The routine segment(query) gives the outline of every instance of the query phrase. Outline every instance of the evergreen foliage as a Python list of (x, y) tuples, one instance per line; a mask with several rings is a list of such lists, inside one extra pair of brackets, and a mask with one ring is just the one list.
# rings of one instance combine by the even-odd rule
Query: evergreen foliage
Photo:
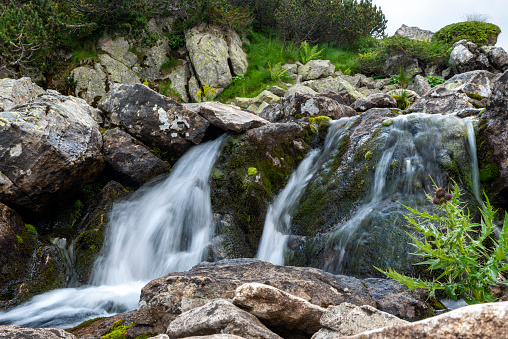
[(432, 38), (433, 41), (443, 42), (447, 44), (452, 44), (463, 39), (470, 41), (480, 46), (487, 45), (495, 45), (498, 36), (501, 32), (500, 28), (496, 25), (489, 23), (478, 21), (467, 21), (465, 22), (456, 23), (445, 26), (435, 33)]

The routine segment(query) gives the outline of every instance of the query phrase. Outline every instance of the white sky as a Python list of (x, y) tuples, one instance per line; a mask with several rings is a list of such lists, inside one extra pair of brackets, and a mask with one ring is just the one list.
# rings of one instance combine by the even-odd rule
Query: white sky
[(435, 32), (441, 28), (449, 24), (464, 21), (467, 14), (484, 14), (488, 16), (488, 22), (498, 25), (501, 30), (496, 46), (503, 47), (508, 53), (508, 0), (372, 0), (372, 3), (380, 7), (386, 18), (388, 20), (386, 33), (391, 36), (402, 24), (409, 26), (416, 26), (422, 29), (429, 30)]

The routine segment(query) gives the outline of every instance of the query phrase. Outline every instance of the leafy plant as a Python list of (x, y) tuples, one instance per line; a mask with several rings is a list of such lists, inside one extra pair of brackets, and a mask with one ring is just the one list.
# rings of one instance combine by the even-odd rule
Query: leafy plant
[(279, 62), (272, 66), (272, 64), (270, 60), (268, 63), (270, 74), (271, 79), (273, 82), (277, 82), (280, 81), (281, 77), (286, 73), (286, 69), (284, 69), (282, 68), (282, 64), (283, 63)]
[(249, 167), (248, 170), (248, 175), (251, 176), (258, 174), (258, 172), (257, 168), (253, 167)]
[(455, 301), (461, 297), (469, 304), (488, 302), (496, 300), (487, 288), (497, 283), (503, 272), (508, 270), (508, 265), (506, 261), (508, 253), (508, 213), (506, 213), (504, 223), (497, 240), (495, 234), (494, 216), (495, 212), (485, 194), (486, 202), (480, 211), (482, 216), (480, 224), (471, 221), (469, 213), (465, 208), (460, 200), (460, 192), (458, 187), (455, 183), (452, 195), (441, 188), (437, 189), (434, 197), (427, 196), (444, 213), (440, 214), (423, 212), (404, 206), (417, 217), (405, 216), (410, 224), (423, 239), (410, 235), (418, 252), (413, 254), (426, 259), (418, 265), (429, 265), (429, 270), (434, 271), (440, 274), (432, 281), (426, 281), (416, 278), (405, 276), (391, 269), (387, 271), (376, 268), (383, 273), (412, 289), (423, 288), (430, 291), (430, 296), (435, 296), (436, 290), (442, 290)]
[(428, 81), (430, 86), (433, 87), (434, 87), (445, 82), (445, 80), (443, 77), (437, 76), (427, 76), (425, 77)]
[(181, 33), (172, 32), (174, 33), (169, 34), (168, 39), (168, 45), (170, 49), (176, 49), (184, 45), (185, 43), (185, 41), (184, 34), (180, 32)]
[(396, 99), (397, 103), (397, 108), (403, 110), (409, 107), (411, 103), (410, 102), (408, 98), (409, 97), (409, 93), (404, 89), (397, 92), (400, 94), (395, 94), (391, 96)]
[(204, 101), (212, 101), (215, 97), (216, 90), (215, 88), (210, 86), (208, 82), (204, 85), (203, 89), (199, 89), (197, 92), (197, 97)]
[(301, 44), (300, 61), (305, 65), (308, 61), (318, 59), (324, 49), (319, 50), (321, 51), (316, 50), (318, 49), (318, 45), (316, 45), (311, 48), (307, 41), (302, 41)]

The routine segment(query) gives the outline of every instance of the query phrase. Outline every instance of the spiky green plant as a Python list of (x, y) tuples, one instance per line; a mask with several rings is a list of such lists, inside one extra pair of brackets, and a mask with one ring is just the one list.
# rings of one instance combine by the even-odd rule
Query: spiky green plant
[(324, 49), (319, 50), (321, 51), (316, 50), (318, 49), (318, 45), (316, 45), (311, 48), (307, 41), (303, 41), (302, 43), (301, 41), (300, 61), (304, 64), (311, 60), (315, 60), (315, 59), (319, 58)]

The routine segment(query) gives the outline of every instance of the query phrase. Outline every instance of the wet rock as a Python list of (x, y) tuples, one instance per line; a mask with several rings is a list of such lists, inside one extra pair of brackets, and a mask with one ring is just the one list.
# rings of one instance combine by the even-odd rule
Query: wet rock
[(508, 327), (506, 320), (508, 316), (508, 302), (497, 302), (499, 303), (480, 304), (463, 307), (441, 315), (405, 325), (393, 326), (365, 332), (348, 338), (414, 338), (419, 337), (444, 339), (461, 337), (466, 338), (506, 338)]
[(133, 326), (128, 333), (132, 338), (143, 333), (164, 333), (170, 322), (180, 314), (194, 308), (204, 305), (213, 300), (220, 298), (230, 300), (234, 298), (236, 289), (245, 283), (257, 282), (274, 287), (319, 306), (338, 305), (346, 301), (356, 305), (370, 305), (375, 307), (383, 304), (390, 309), (394, 307), (406, 313), (394, 315), (405, 318), (410, 317), (414, 319), (432, 312), (429, 306), (409, 292), (400, 293), (396, 304), (391, 305), (392, 296), (388, 296), (390, 289), (378, 289), (372, 298), (369, 283), (350, 277), (330, 274), (313, 268), (279, 266), (253, 259), (237, 259), (210, 263), (205, 262), (193, 267), (190, 271), (170, 274), (164, 277), (152, 281), (142, 289), (139, 306)]
[(153, 178), (168, 171), (168, 165), (163, 161), (150, 152), (146, 146), (140, 144), (137, 140), (127, 133), (117, 128), (106, 131), (103, 136), (104, 143), (103, 152), (106, 162), (121, 179), (126, 185), (131, 186), (138, 187)]
[(357, 114), (353, 108), (339, 103), (335, 100), (323, 95), (298, 94), (298, 93), (283, 99), (279, 104), (268, 106), (259, 116), (271, 122), (284, 122), (297, 121), (304, 117), (319, 116), (326, 116), (336, 120), (342, 117), (349, 116), (353, 116)]
[(182, 338), (194, 336), (217, 334), (231, 334), (240, 336), (249, 339), (281, 339), (281, 337), (268, 330), (256, 317), (249, 313), (240, 309), (231, 303), (225, 300), (215, 300), (203, 306), (195, 308), (183, 313), (177, 317), (170, 324), (167, 332), (171, 338)]
[(87, 103), (91, 105), (96, 105), (101, 98), (106, 94), (106, 85), (107, 77), (99, 63), (96, 63), (93, 68), (89, 66), (81, 66), (76, 68), (70, 73), (75, 82), (75, 95), (86, 100)]
[(309, 80), (314, 80), (327, 77), (332, 75), (335, 71), (335, 65), (331, 64), (330, 60), (310, 60), (304, 65), (298, 69), (298, 74), (302, 76), (302, 80), (306, 81)]
[[(187, 86), (190, 75), (189, 67), (187, 63), (177, 66), (168, 76), (171, 82), (171, 89), (175, 91), (180, 97), (183, 102), (189, 102), (189, 97), (187, 91)], [(197, 93), (198, 88), (196, 88)]]
[(24, 77), (17, 80), (8, 78), (0, 79), (0, 111), (6, 111), (17, 105), (26, 103), (28, 101), (43, 93), (45, 91), (36, 84), (32, 82), (31, 78)]
[(69, 333), (64, 330), (56, 328), (25, 328), (17, 326), (4, 326), (0, 325), (0, 337), (15, 339), (75, 339), (76, 337)]
[(228, 65), (229, 49), (223, 33), (220, 29), (213, 27), (203, 25), (190, 29), (185, 33), (186, 45), (192, 63), (200, 83), (203, 87), (207, 82), (209, 86), (213, 87), (217, 90), (226, 88), (232, 81), (232, 75)]
[(377, 93), (375, 94), (371, 94), (364, 98), (359, 99), (354, 102), (351, 107), (355, 110), (360, 112), (364, 112), (372, 108), (397, 108), (397, 101), (391, 96), (387, 94), (381, 93)]
[(235, 31), (229, 30), (225, 36), (228, 47), (229, 58), (231, 62), (231, 70), (233, 75), (246, 74), (248, 66), (247, 54), (243, 51), (242, 46), (242, 42), (238, 34)]
[(455, 75), (444, 83), (433, 88), (408, 108), (406, 112), (423, 112), (433, 114), (449, 114), (467, 108), (475, 108), (473, 103), (477, 98), (490, 97), (495, 80), (500, 76), (486, 71), (478, 70)]
[(331, 306), (326, 309), (320, 321), (323, 328), (312, 337), (314, 339), (326, 339), (339, 338), (345, 336), (349, 336), (372, 330), (390, 326), (404, 325), (409, 323), (390, 314), (379, 310), (371, 306), (366, 305), (362, 306), (358, 306), (348, 303), (343, 303), (338, 306)]
[(199, 114), (209, 121), (213, 125), (226, 131), (233, 131), (237, 133), (240, 133), (250, 129), (263, 126), (270, 123), (254, 114), (241, 110), (237, 107), (216, 102), (208, 102), (199, 104)]
[(235, 292), (235, 296), (233, 300), (233, 304), (247, 311), (255, 316), (271, 329), (275, 332), (286, 337), (292, 333), (305, 333), (311, 336), (321, 328), (320, 319), (325, 309), (321, 307), (314, 305), (303, 299), (294, 296), (271, 286), (257, 283), (250, 283), (239, 286)]
[(430, 40), (434, 34), (432, 31), (426, 30), (421, 29), (417, 27), (412, 27), (406, 26), (404, 23), (400, 28), (395, 31), (394, 36), (401, 36), (420, 41)]
[(58, 201), (58, 197), (77, 189), (94, 180), (103, 167), (104, 161), (101, 153), (102, 139), (98, 125), (91, 116), (95, 110), (82, 99), (64, 96), (54, 91), (49, 91), (27, 103), (14, 107), (9, 111), (0, 113), (0, 199), (21, 212), (38, 213), (51, 204)]
[(113, 125), (120, 127), (139, 140), (150, 147), (156, 147), (166, 152), (170, 152), (170, 156), (180, 157), (191, 145), (200, 143), (209, 124), (207, 120), (198, 115), (186, 109), (180, 104), (156, 92), (141, 84), (129, 85), (121, 85), (114, 87), (99, 103), (99, 108), (104, 111)]

